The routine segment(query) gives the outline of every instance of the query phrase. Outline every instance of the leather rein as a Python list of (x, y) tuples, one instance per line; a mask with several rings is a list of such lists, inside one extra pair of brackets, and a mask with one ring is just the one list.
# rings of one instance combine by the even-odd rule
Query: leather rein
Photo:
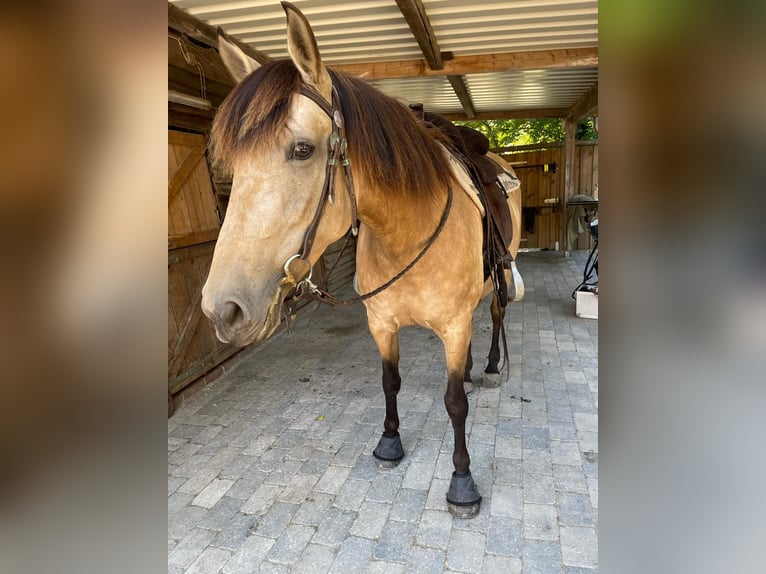
[[(378, 294), (391, 286), (403, 276), (425, 255), (442, 231), (451, 210), (453, 195), (452, 188), (448, 186), (448, 196), (446, 205), (438, 226), (416, 257), (404, 268), (387, 282), (369, 292), (350, 299), (342, 300), (321, 289), (311, 280), (313, 269), (310, 259), (310, 255), (325, 206), (329, 202), (331, 206), (334, 201), (335, 172), (338, 165), (342, 166), (350, 201), (352, 221), (350, 234), (357, 236), (359, 227), (358, 211), (350, 160), (347, 155), (348, 142), (345, 136), (345, 122), (339, 103), (339, 97), (335, 86), (332, 87), (332, 103), (328, 102), (321, 93), (302, 83), (300, 93), (313, 101), (328, 115), (332, 123), (332, 131), (329, 137), (328, 148), (328, 157), (324, 184), (316, 211), (304, 235), (301, 252), (288, 258), (284, 265), (284, 277), (281, 284), (295, 286), (295, 292), (291, 299), (311, 298), (332, 305), (343, 305), (362, 302)], [(308, 267), (308, 274), (298, 281), (289, 266), (295, 261), (303, 261)]]

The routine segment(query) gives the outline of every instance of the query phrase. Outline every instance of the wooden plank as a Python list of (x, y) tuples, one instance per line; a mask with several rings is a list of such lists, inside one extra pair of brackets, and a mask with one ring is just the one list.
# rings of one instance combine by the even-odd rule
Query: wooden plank
[(443, 62), (440, 48), (424, 6), (420, 0), (395, 0), (417, 42), (422, 52), (429, 67), (433, 70), (439, 70), (443, 68)]
[(215, 241), (217, 238), (220, 230), (216, 228), (201, 231), (197, 231), (186, 234), (169, 236), (168, 239), (168, 249), (171, 250), (202, 244)]
[[(185, 194), (179, 193), (174, 196), (173, 201), (168, 203), (168, 232), (174, 234), (185, 234), (192, 231), (187, 208)], [(174, 171), (180, 165), (181, 161), (185, 155), (185, 148), (180, 146), (169, 146), (169, 169)]]
[(575, 48), (458, 56), (443, 62), (443, 68), (438, 70), (431, 69), (426, 60), (411, 60), (357, 63), (331, 66), (336, 70), (367, 79), (382, 79), (448, 75), (460, 75), (517, 70), (582, 67), (598, 66), (598, 47), (587, 48)]
[(202, 358), (196, 363), (190, 366), (184, 371), (169, 380), (169, 391), (171, 395), (175, 395), (188, 385), (211, 370), (220, 363), (239, 351), (238, 347), (228, 346), (221, 349), (217, 349), (212, 351)]
[(206, 146), (206, 141), (204, 135), (200, 134), (186, 132), (175, 130), (168, 130), (168, 143), (171, 145), (196, 146)]
[(174, 265), (196, 257), (199, 257), (212, 254), (215, 248), (215, 243), (211, 242), (207, 242), (180, 249), (176, 249), (169, 253), (168, 260), (168, 265)]
[(199, 288), (196, 295), (187, 311), (186, 315), (183, 320), (170, 354), (171, 358), (168, 367), (168, 377), (176, 376), (181, 365), (181, 361), (186, 354), (182, 352), (189, 344), (189, 334), (202, 316), (201, 303), (202, 292)]
[(204, 148), (196, 147), (191, 147), (171, 177), (168, 183), (168, 198), (170, 203), (194, 170), (200, 160), (204, 155)]

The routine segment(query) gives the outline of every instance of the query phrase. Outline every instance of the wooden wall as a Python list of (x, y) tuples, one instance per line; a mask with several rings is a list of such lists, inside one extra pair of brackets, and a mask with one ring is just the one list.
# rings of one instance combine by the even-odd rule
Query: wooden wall
[(205, 153), (206, 142), (205, 135), (169, 130), (168, 141), (169, 202), (168, 211), (168, 396), (176, 395), (191, 383), (237, 351), (234, 347), (224, 344), (217, 340), (212, 326), (201, 311), (201, 289), (207, 276), (220, 226), (220, 220)]
[[(502, 150), (502, 156), (512, 164), (521, 182), (522, 196), (522, 231), (521, 248), (554, 249), (558, 240), (560, 250), (566, 249), (562, 231), (566, 221), (566, 211), (564, 193), (564, 146), (557, 144), (526, 146)], [(592, 142), (578, 142), (575, 149), (574, 194), (585, 194), (598, 197), (598, 145)], [(590, 236), (584, 232), (575, 245), (575, 249), (590, 249)], [(545, 172), (542, 167), (526, 167), (553, 163), (557, 164), (557, 172)], [(558, 204), (546, 204), (544, 200), (548, 198), (558, 198)]]

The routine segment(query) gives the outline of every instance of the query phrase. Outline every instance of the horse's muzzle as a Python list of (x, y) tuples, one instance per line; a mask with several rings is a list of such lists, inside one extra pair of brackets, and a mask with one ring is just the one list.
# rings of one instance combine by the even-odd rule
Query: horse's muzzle
[(233, 297), (212, 302), (203, 296), (202, 305), (203, 312), (214, 324), (217, 337), (221, 342), (238, 346), (244, 346), (254, 342), (261, 342), (272, 335), (281, 322), (280, 312), (283, 294), (283, 288), (279, 286), (267, 308), (264, 318), (260, 321), (253, 317), (247, 306)]

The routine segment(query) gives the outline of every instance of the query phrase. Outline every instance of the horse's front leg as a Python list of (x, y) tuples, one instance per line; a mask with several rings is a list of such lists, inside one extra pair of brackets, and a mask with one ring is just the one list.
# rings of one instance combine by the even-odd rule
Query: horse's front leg
[(479, 512), (482, 498), (479, 494), (470, 472), (470, 457), (467, 449), (465, 431), (465, 423), (468, 413), (468, 401), (464, 387), (465, 366), (471, 333), (471, 322), (469, 317), (467, 324), (440, 335), (444, 344), (448, 374), (447, 390), (444, 396), (445, 406), (452, 423), (454, 434), (454, 442), (453, 463), (455, 468), (447, 495), (448, 508), (452, 515), (461, 518), (475, 517)]
[(482, 386), (490, 388), (494, 388), (500, 386), (500, 375), (498, 366), (500, 359), (499, 339), (502, 325), (505, 315), (505, 307), (501, 306), (497, 295), (493, 294), (491, 306), (491, 313), (493, 326), (492, 331), (492, 336), (487, 366), (484, 372)]
[(404, 452), (398, 430), (399, 426), (399, 421), (397, 403), (397, 396), (401, 386), (401, 379), (398, 366), (399, 360), (399, 348), (398, 331), (376, 326), (370, 324), (370, 331), (380, 352), (382, 363), (382, 383), (386, 406), (386, 414), (384, 422), (384, 431), (373, 454), (381, 466), (390, 467), (396, 466), (404, 456)]

